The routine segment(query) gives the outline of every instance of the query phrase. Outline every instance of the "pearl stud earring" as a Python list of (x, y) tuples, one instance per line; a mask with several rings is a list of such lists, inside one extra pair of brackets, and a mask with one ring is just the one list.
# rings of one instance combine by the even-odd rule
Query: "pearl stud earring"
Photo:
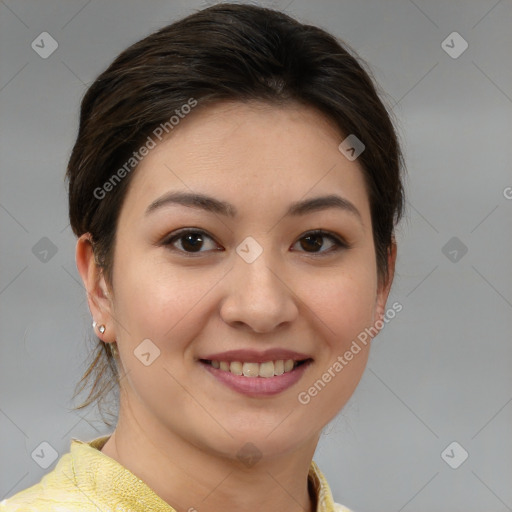
[[(98, 328), (99, 332), (102, 334), (104, 333), (106, 329), (104, 325), (102, 324), (103, 325), (99, 325)], [(96, 328), (97, 324), (95, 320), (92, 325), (93, 325), (93, 328)]]

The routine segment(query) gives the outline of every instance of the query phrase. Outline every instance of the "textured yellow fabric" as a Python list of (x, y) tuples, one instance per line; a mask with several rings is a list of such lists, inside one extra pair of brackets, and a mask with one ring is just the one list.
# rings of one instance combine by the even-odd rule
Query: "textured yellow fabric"
[[(164, 501), (146, 484), (118, 462), (100, 451), (110, 436), (103, 436), (87, 442), (72, 438), (70, 451), (62, 456), (54, 469), (43, 477), (40, 482), (0, 502), (0, 512), (148, 512), (176, 512), (173, 508)], [(333, 502), (331, 491), (325, 478), (313, 460), (309, 472), (309, 482), (314, 490), (317, 501), (317, 512), (352, 512), (348, 509)]]

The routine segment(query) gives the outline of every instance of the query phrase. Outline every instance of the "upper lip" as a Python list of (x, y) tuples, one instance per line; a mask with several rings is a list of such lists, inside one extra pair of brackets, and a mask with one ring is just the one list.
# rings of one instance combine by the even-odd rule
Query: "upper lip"
[(293, 359), (291, 360), (298, 361), (309, 359), (312, 358), (306, 354), (301, 353), (285, 349), (277, 348), (273, 348), (262, 352), (255, 350), (247, 350), (243, 349), (233, 350), (211, 354), (200, 358), (204, 360), (213, 360), (229, 362), (235, 361), (261, 363), (269, 361), (286, 360)]

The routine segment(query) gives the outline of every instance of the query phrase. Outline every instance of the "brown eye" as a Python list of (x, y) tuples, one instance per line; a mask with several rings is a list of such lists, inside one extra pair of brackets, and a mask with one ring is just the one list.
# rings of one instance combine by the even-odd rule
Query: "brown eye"
[[(164, 245), (174, 247), (178, 250), (185, 253), (195, 253), (206, 252), (200, 250), (202, 249), (206, 239), (213, 240), (212, 238), (203, 231), (197, 230), (189, 230), (191, 229), (178, 232), (164, 242)], [(181, 248), (175, 246), (175, 242), (180, 242)]]
[[(219, 251), (219, 247), (210, 236), (201, 230), (197, 230), (185, 229), (173, 234), (170, 238), (163, 242), (163, 245), (167, 246), (171, 249), (189, 255), (198, 254), (208, 252), (208, 250), (203, 250), (206, 241), (209, 240), (213, 242), (212, 250)], [(321, 256), (333, 253), (343, 249), (349, 248), (348, 244), (334, 234), (321, 230), (316, 230), (307, 233), (299, 239), (299, 243), (304, 252)], [(325, 251), (325, 239), (329, 240), (331, 244)]]
[[(306, 252), (315, 253), (322, 255), (329, 253), (336, 252), (341, 249), (348, 248), (348, 245), (339, 238), (331, 233), (320, 230), (316, 230), (308, 233), (299, 240), (301, 246)], [(332, 242), (331, 249), (321, 251), (325, 244), (323, 239), (328, 239)]]

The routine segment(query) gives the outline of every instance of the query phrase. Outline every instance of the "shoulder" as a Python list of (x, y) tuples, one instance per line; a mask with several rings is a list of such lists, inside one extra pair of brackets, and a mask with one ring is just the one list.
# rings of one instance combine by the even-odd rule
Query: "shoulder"
[(98, 500), (94, 489), (85, 489), (86, 493), (78, 486), (75, 471), (76, 459), (72, 459), (70, 452), (61, 456), (55, 468), (43, 476), (39, 482), (16, 493), (0, 502), (0, 512), (71, 512), (80, 511), (87, 512), (92, 511), (97, 512), (103, 503)]
[(0, 512), (107, 512), (118, 511), (145, 512), (149, 510), (153, 512), (176, 512), (140, 479), (119, 463), (101, 452), (100, 450), (108, 436), (104, 436), (89, 442), (73, 439), (69, 452), (62, 456), (53, 470), (48, 473), (37, 483), (0, 502)]
[(31, 487), (27, 488), (0, 502), (0, 512), (76, 512), (80, 511), (87, 512), (97, 512), (98, 508), (94, 503), (94, 497), (91, 501), (78, 490), (71, 481), (67, 485), (63, 481), (58, 487), (54, 485), (44, 485), (44, 476), (41, 481)]
[(77, 494), (73, 494), (64, 492), (48, 492), (40, 488), (39, 484), (22, 491), (0, 502), (0, 512), (75, 512), (82, 511), (86, 512), (91, 511), (97, 512), (97, 507), (92, 503), (80, 498)]

